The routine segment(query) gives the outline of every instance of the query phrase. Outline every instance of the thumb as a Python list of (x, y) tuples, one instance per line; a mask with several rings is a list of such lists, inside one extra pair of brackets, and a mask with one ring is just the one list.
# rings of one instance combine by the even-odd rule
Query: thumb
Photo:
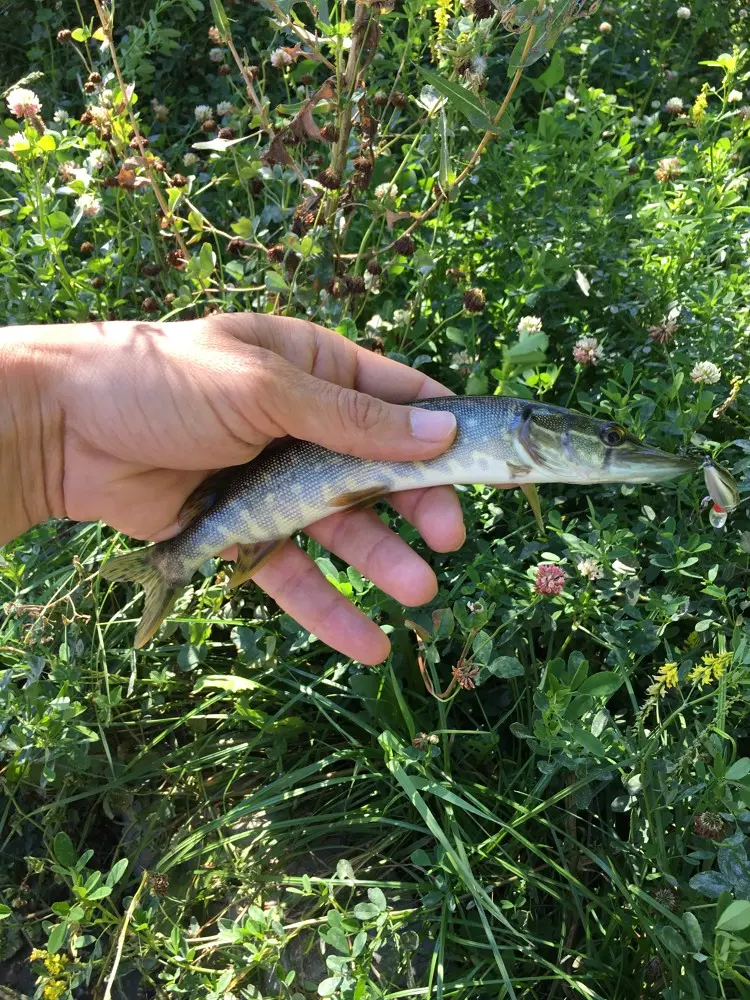
[(375, 460), (406, 461), (422, 460), (441, 454), (453, 441), (457, 427), (453, 413), (390, 403), (368, 394), (316, 378), (269, 352), (270, 365), (264, 367), (265, 378), (260, 380), (263, 413), (276, 427), (268, 432), (274, 436), (289, 435), (321, 445), (335, 451)]

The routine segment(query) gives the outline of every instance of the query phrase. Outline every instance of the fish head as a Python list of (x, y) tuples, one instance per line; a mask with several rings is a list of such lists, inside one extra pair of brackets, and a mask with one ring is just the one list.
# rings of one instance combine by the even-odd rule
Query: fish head
[(601, 420), (557, 407), (529, 404), (522, 413), (518, 430), (517, 442), (526, 457), (552, 481), (576, 483), (654, 483), (666, 481), (699, 468), (699, 463), (660, 450), (638, 439), (617, 422)]

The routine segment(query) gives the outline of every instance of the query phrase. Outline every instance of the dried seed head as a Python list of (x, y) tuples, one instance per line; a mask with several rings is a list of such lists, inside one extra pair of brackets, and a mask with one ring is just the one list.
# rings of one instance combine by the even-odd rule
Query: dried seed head
[(167, 874), (155, 873), (149, 875), (148, 880), (149, 887), (154, 894), (161, 897), (165, 897), (168, 893), (169, 889), (169, 878)]
[(382, 355), (385, 353), (385, 344), (382, 338), (378, 336), (374, 336), (372, 337), (363, 339), (359, 342), (362, 347), (373, 352), (374, 353)]
[(724, 822), (718, 814), (706, 811), (695, 816), (694, 821), (694, 830), (700, 837), (713, 840), (720, 840), (724, 838), (726, 830)]
[(210, 118), (208, 118), (201, 123), (200, 127), (202, 131), (207, 132), (211, 132), (216, 130), (216, 124), (214, 120)]
[(387, 91), (383, 89), (379, 89), (375, 94), (373, 98), (373, 103), (378, 107), (383, 107), (387, 106), (389, 100), (389, 96)]
[(366, 289), (365, 281), (363, 276), (354, 274), (345, 275), (345, 282), (348, 292), (352, 295), (360, 295), (365, 293)]
[(217, 75), (221, 77), (225, 77), (231, 75), (232, 70), (230, 65), (223, 63), (217, 67)]
[(171, 186), (175, 187), (180, 188), (187, 186), (188, 181), (184, 175), (177, 173), (172, 176), (171, 181)]
[(314, 82), (314, 77), (309, 73), (305, 73), (300, 76), (299, 81), (301, 85), (305, 86), (309, 86)]
[(331, 278), (327, 284), (328, 293), (335, 298), (342, 298), (346, 293), (346, 286), (344, 281), (339, 278)]
[(215, 25), (211, 25), (208, 30), (208, 37), (210, 41), (217, 45), (224, 44), (224, 41), (218, 29)]
[(102, 288), (105, 284), (105, 279), (101, 276), (97, 276), (91, 279), (90, 284), (94, 289), (98, 289)]
[(81, 124), (86, 125), (90, 125), (93, 121), (93, 116), (90, 110), (86, 109), (81, 115), (79, 120)]
[(245, 74), (250, 81), (253, 82), (256, 80), (259, 74), (259, 70), (258, 66), (254, 65), (250, 65), (245, 67)]
[(662, 886), (655, 891), (653, 895), (655, 900), (663, 906), (673, 912), (676, 912), (679, 907), (679, 898), (676, 892), (670, 886)]
[(660, 324), (648, 327), (649, 338), (656, 343), (667, 344), (672, 342), (678, 329), (678, 323), (674, 320), (666, 320)]
[(457, 283), (466, 279), (466, 275), (464, 271), (459, 268), (448, 268), (446, 271), (446, 276), (455, 283)]
[(286, 257), (284, 266), (288, 277), (292, 279), (300, 263), (301, 258), (298, 254), (291, 250), (289, 250)]
[(187, 260), (185, 255), (181, 249), (173, 249), (166, 254), (166, 262), (169, 266), (178, 270), (184, 270), (187, 264)]
[(486, 306), (486, 296), (483, 290), (478, 288), (470, 288), (464, 293), (463, 300), (464, 309), (470, 313), (479, 313), (483, 312)]
[(281, 263), (286, 255), (287, 249), (284, 245), (280, 243), (267, 248), (267, 257), (270, 262), (275, 263)]
[(494, 8), (491, 0), (468, 0), (466, 5), (469, 10), (477, 20), (481, 20), (489, 18), (494, 14)]
[(89, 74), (87, 82), (97, 85), (101, 84), (102, 80), (101, 76), (98, 72), (94, 71)]
[(160, 307), (157, 299), (152, 296), (146, 296), (141, 304), (143, 310), (148, 313), (154, 313), (159, 311)]
[(415, 242), (411, 235), (405, 234), (396, 240), (393, 245), (396, 252), (401, 255), (408, 257), (413, 256), (416, 248)]
[(392, 106), (402, 109), (408, 107), (408, 97), (405, 93), (399, 92), (395, 92), (391, 95), (390, 102)]
[(138, 138), (134, 136), (131, 140), (129, 144), (130, 148), (136, 150), (140, 151), (141, 147), (144, 148), (148, 148), (149, 142), (145, 136), (141, 136), (139, 144)]
[(382, 272), (383, 269), (381, 264), (376, 260), (373, 259), (368, 262), (366, 266), (367, 272), (375, 276), (379, 276)]
[(375, 137), (378, 129), (378, 121), (375, 119), (365, 111), (362, 111), (357, 127), (360, 134), (364, 137), (371, 140)]
[(246, 240), (239, 238), (232, 238), (227, 245), (227, 252), (232, 256), (237, 257), (241, 256), (244, 249), (248, 246), (248, 242)]
[(324, 170), (319, 174), (317, 179), (319, 183), (329, 190), (335, 190), (341, 187), (341, 176), (337, 171), (330, 167)]
[(84, 241), (80, 246), (80, 252), (83, 254), (89, 254), (93, 252), (94, 248), (94, 244), (89, 241)]
[(235, 138), (235, 133), (233, 129), (229, 127), (222, 127), (218, 129), (218, 137), (226, 140), (230, 140)]
[(328, 142), (336, 142), (339, 136), (339, 130), (333, 123), (327, 123), (320, 129), (321, 138)]
[(148, 277), (152, 277), (160, 273), (161, 269), (160, 265), (154, 262), (147, 262), (142, 265), (140, 271), (141, 275)]
[(83, 86), (83, 89), (86, 94), (91, 94), (95, 93), (97, 89), (97, 85), (89, 81), (86, 81)]
[(258, 196), (263, 192), (264, 188), (264, 183), (262, 177), (254, 177), (251, 183), (251, 192), (254, 196)]
[(354, 188), (360, 190), (364, 190), (369, 187), (371, 179), (371, 173), (357, 172), (352, 174), (351, 181)]
[(371, 158), (363, 155), (359, 155), (354, 159), (353, 164), (355, 170), (362, 172), (372, 171), (373, 167), (373, 162)]
[(655, 982), (661, 978), (665, 970), (665, 966), (663, 961), (659, 955), (654, 955), (645, 966), (644, 971), (644, 978), (649, 982)]
[(72, 33), (70, 29), (60, 29), (57, 33), (57, 42), (64, 44), (70, 42), (72, 37)]

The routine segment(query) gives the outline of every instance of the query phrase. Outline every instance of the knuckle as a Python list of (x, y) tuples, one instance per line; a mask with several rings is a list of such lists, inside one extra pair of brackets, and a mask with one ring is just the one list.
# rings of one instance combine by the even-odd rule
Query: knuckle
[(383, 422), (383, 405), (380, 400), (366, 394), (351, 390), (344, 390), (339, 395), (339, 405), (341, 409), (341, 415), (345, 425), (354, 428), (358, 431), (366, 433), (371, 431)]

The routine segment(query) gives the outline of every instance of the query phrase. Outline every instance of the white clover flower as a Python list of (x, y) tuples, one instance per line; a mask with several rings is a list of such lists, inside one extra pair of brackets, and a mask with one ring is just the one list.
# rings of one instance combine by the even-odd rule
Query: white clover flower
[(740, 8), (738, 11), (738, 16), (740, 19), (744, 19), (748, 17), (748, 10), (745, 8)]
[(66, 110), (62, 109), (58, 109), (54, 112), (53, 119), (56, 123), (64, 124), (68, 122), (70, 118), (69, 114)]
[(183, 157), (183, 165), (186, 167), (190, 167), (196, 165), (199, 161), (199, 157), (195, 153), (191, 152), (186, 152)]
[(690, 8), (686, 6), (681, 6), (677, 9), (676, 14), (677, 18), (683, 20), (690, 20), (692, 12)]
[(578, 572), (584, 577), (592, 581), (599, 579), (602, 575), (602, 568), (599, 562), (592, 558), (587, 558), (580, 561), (577, 566)]
[(210, 49), (208, 54), (210, 61), (215, 63), (219, 63), (223, 62), (224, 58), (224, 50), (220, 47), (215, 47)]
[(9, 136), (6, 141), (9, 152), (14, 153), (27, 150), (31, 147), (28, 139), (23, 133), (17, 132)]
[(90, 171), (95, 171), (103, 168), (108, 163), (109, 159), (107, 152), (103, 149), (93, 149), (87, 158), (87, 166)]
[(612, 30), (612, 25), (610, 22), (604, 21), (600, 23), (598, 30), (602, 34), (609, 34)]
[(717, 365), (710, 361), (702, 361), (695, 364), (690, 374), (692, 381), (699, 384), (716, 384), (721, 378), (721, 370)]
[(638, 127), (641, 123), (641, 119), (636, 114), (629, 119), (629, 125), (632, 127)]
[(382, 202), (395, 200), (398, 194), (398, 188), (396, 184), (387, 182), (381, 184), (376, 187), (374, 192), (376, 199)]
[(216, 109), (217, 116), (221, 118), (233, 113), (235, 109), (233, 104), (229, 101), (222, 101), (217, 104)]
[(410, 310), (399, 309), (395, 309), (393, 315), (393, 323), (397, 326), (405, 326), (410, 323), (411, 315)]
[(727, 96), (727, 101), (730, 103), (740, 103), (743, 99), (743, 92), (736, 89), (732, 89)]
[(653, 125), (657, 122), (659, 117), (658, 113), (643, 117), (643, 122), (644, 126), (649, 127)]
[(379, 291), (379, 276), (371, 273), (369, 271), (365, 271), (364, 276), (365, 287), (366, 291), (373, 294), (377, 294)]
[(292, 63), (292, 56), (283, 47), (279, 47), (272, 52), (270, 58), (270, 62), (274, 68), (279, 69), (286, 67)]
[(96, 196), (91, 193), (86, 192), (79, 197), (76, 201), (76, 207), (81, 211), (84, 216), (91, 217), (98, 215), (102, 209), (102, 203)]
[(109, 122), (109, 113), (107, 109), (100, 105), (94, 105), (87, 109), (91, 119), (91, 123), (98, 128), (104, 128)]
[(6, 100), (10, 113), (16, 117), (23, 118), (28, 118), (39, 114), (42, 107), (40, 100), (36, 93), (26, 88), (15, 88), (7, 95)]
[(603, 349), (596, 337), (585, 337), (579, 339), (574, 346), (572, 353), (575, 361), (579, 364), (586, 366), (591, 365), (595, 366), (603, 356)]
[(526, 335), (539, 332), (542, 330), (542, 318), (532, 315), (528, 315), (521, 318), (517, 325), (517, 331), (519, 334)]
[(684, 107), (684, 101), (679, 97), (673, 97), (665, 102), (664, 108), (668, 113), (676, 115), (683, 113)]
[(194, 108), (194, 114), (196, 121), (201, 122), (205, 121), (211, 118), (213, 113), (211, 106), (205, 105), (199, 105)]

